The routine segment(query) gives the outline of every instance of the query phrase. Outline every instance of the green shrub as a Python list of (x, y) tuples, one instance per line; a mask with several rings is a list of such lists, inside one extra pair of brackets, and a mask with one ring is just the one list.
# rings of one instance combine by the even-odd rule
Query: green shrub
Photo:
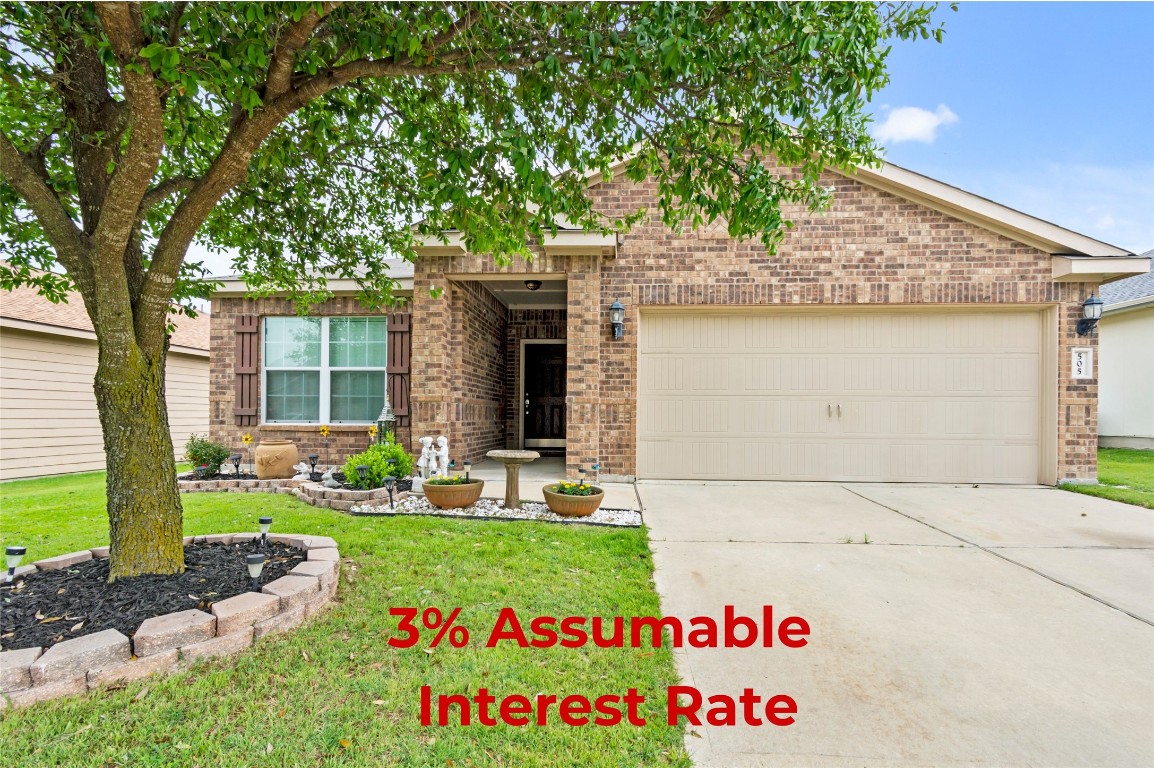
[(205, 436), (191, 434), (186, 445), (185, 456), (195, 467), (206, 466), (208, 474), (218, 474), (221, 466), (228, 459), (231, 454), (230, 450), (221, 444), (210, 440)]
[[(357, 465), (366, 465), (369, 469), (364, 482), (367, 488), (377, 488), (383, 486), (383, 477), (391, 475), (398, 479), (406, 478), (412, 474), (414, 465), (413, 457), (400, 445), (395, 443), (385, 443), (370, 446), (366, 451), (349, 457), (343, 469), (347, 484), (358, 486), (361, 482), (356, 469)], [(395, 459), (395, 464), (389, 465), (387, 459)]]

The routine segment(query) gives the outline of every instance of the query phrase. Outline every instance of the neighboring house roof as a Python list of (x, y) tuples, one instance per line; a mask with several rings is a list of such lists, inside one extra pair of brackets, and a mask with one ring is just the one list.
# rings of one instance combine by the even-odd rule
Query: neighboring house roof
[[(1133, 308), (1150, 304), (1154, 304), (1154, 271), (1153, 271), (1101, 286), (1100, 295), (1104, 303), (1103, 311), (1108, 311)], [(1141, 254), (1144, 257), (1154, 259), (1154, 249)]]
[[(70, 336), (95, 338), (93, 326), (79, 294), (73, 290), (68, 293), (67, 302), (53, 303), (39, 294), (37, 288), (30, 286), (21, 286), (9, 291), (0, 291), (0, 326)], [(202, 311), (196, 318), (177, 316), (170, 318), (177, 324), (171, 343), (173, 350), (194, 354), (207, 354), (210, 347), (210, 316)]]

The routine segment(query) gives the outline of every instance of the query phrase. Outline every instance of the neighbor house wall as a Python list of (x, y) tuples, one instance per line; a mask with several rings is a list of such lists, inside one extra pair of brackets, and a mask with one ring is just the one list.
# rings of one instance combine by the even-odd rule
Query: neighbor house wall
[[(95, 339), (0, 328), (0, 480), (105, 469), (105, 458), (102, 434), (93, 387), (97, 363), (97, 345)], [(181, 458), (190, 433), (208, 433), (209, 356), (180, 353), (170, 351), (166, 366), (166, 397), (175, 456)]]
[(1105, 313), (1098, 324), (1099, 350), (1098, 372), (1100, 384), (1099, 419), (1100, 444), (1104, 446), (1154, 449), (1154, 305), (1131, 310)]

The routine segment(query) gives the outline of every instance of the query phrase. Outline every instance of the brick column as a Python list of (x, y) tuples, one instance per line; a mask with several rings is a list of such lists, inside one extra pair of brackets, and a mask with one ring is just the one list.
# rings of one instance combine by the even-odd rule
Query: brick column
[[(1098, 358), (1098, 330), (1086, 336), (1078, 336), (1076, 329), (1083, 312), (1082, 303), (1087, 296), (1097, 292), (1097, 285), (1089, 283), (1058, 283), (1059, 302), (1058, 313), (1058, 428), (1057, 445), (1058, 481), (1072, 480), (1086, 482), (1097, 482), (1097, 395), (1098, 389), (1097, 378), (1100, 365)], [(1094, 365), (1094, 379), (1073, 380), (1071, 369), (1073, 347), (1087, 347), (1093, 349)]]
[(600, 256), (575, 256), (570, 258), (567, 276), (567, 377), (566, 414), (566, 464), (568, 477), (574, 478), (579, 467), (588, 467), (600, 459), (599, 389), (600, 385), (600, 332), (602, 323)]
[[(441, 272), (442, 266), (439, 259), (424, 257), (415, 264), (412, 329), (411, 378), (412, 383), (410, 400), (412, 432), (410, 449), (419, 453), (418, 437), (446, 435), (452, 444), (453, 436), (450, 432), (453, 389), (451, 337), (452, 327), (452, 287)], [(443, 288), (445, 293), (438, 299), (430, 298), (429, 291), (432, 286)]]

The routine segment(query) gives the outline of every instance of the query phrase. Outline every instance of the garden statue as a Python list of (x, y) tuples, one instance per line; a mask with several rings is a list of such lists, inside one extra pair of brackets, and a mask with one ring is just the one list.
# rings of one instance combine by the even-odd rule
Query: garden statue
[(434, 438), (426, 436), (419, 439), (422, 447), (420, 456), (416, 464), (417, 468), (417, 476), (422, 480), (427, 479), (436, 471), (436, 455), (432, 446)]
[(311, 472), (310, 465), (306, 462), (302, 461), (292, 467), (292, 469), (297, 473), (290, 479), (295, 480), (311, 480)]
[(444, 436), (437, 437), (436, 466), (436, 470), (438, 475), (442, 477), (449, 477), (449, 466), (450, 462), (449, 458), (448, 439)]
[(341, 483), (335, 480), (333, 477), (334, 472), (339, 468), (334, 466), (322, 475), (322, 483), (325, 487), (334, 489), (342, 487)]

